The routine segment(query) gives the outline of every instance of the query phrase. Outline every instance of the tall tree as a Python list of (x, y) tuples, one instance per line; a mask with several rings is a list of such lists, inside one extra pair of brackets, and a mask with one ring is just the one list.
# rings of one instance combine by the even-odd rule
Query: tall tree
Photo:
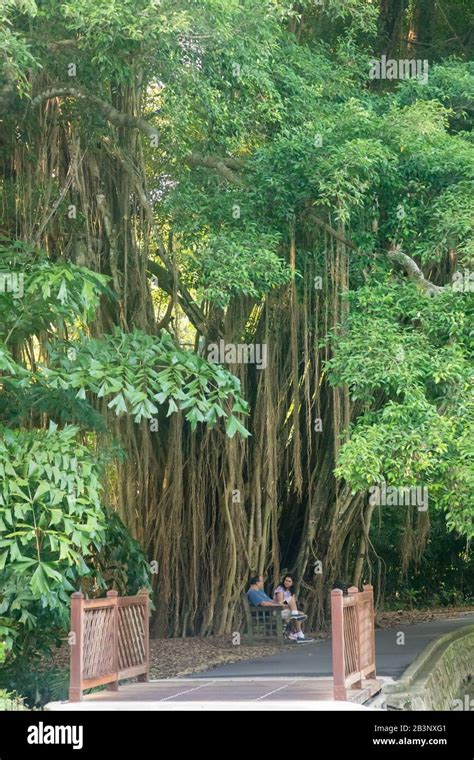
[[(153, 346), (167, 334), (177, 349), (193, 347), (193, 361), (208, 360), (218, 343), (266, 346), (265, 367), (229, 359), (228, 367), (239, 380), (223, 405), (208, 409), (209, 381), (201, 373), (192, 381), (206, 391), (190, 410), (181, 395), (182, 367), (160, 367), (161, 392), (154, 412), (118, 417), (99, 400), (96, 404), (108, 418), (109, 436), (120, 440), (126, 456), (109, 470), (108, 494), (123, 520), (159, 570), (153, 580), (161, 601), (155, 631), (174, 635), (230, 631), (239, 619), (240, 597), (252, 569), (276, 578), (284, 567), (297, 574), (313, 622), (324, 619), (330, 585), (341, 574), (358, 582), (371, 571), (369, 485), (380, 480), (406, 486), (427, 478), (452, 527), (469, 536), (472, 507), (450, 502), (456, 484), (446, 475), (453, 462), (469, 461), (468, 431), (459, 413), (465, 406), (469, 372), (468, 296), (448, 287), (456, 266), (466, 266), (472, 251), (471, 174), (472, 147), (466, 132), (472, 110), (461, 83), (473, 81), (469, 65), (453, 61), (432, 71), (428, 87), (409, 80), (381, 96), (370, 89), (370, 59), (378, 48), (377, 28), (395, 39), (400, 10), (395, 2), (379, 7), (359, 0), (306, 3), (211, 0), (176, 2), (68, 0), (60, 5), (47, 1), (5, 5), (1, 103), (8, 105), (1, 153), (4, 199), (1, 227), (5, 234), (42, 247), (54, 261), (68, 261), (107, 276), (115, 299), (103, 300), (90, 334), (98, 339), (118, 328), (126, 337), (138, 329), (152, 339), (135, 348), (154, 361)], [(467, 469), (460, 463), (456, 481), (467, 488)], [(86, 383), (82, 365), (69, 369), (78, 382)], [(419, 534), (426, 535), (426, 520), (420, 517)], [(135, 339), (118, 337), (122, 347)]]

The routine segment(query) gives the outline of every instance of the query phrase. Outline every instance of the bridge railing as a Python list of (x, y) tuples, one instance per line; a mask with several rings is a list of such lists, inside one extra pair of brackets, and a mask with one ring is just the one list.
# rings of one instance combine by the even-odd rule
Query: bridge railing
[(85, 599), (81, 592), (72, 593), (71, 604), (70, 660), (70, 677), (69, 702), (81, 701), (83, 690), (106, 684), (109, 690), (117, 691), (119, 680), (137, 676), (140, 681), (149, 681), (149, 596), (147, 591), (141, 591), (138, 595), (129, 597), (119, 597), (117, 591), (109, 591), (104, 599)]
[(350, 587), (346, 597), (340, 589), (334, 589), (331, 593), (332, 643), (334, 700), (347, 700), (347, 690), (351, 688), (362, 688), (362, 680), (376, 677), (375, 652), (375, 617), (374, 612), (373, 589), (372, 585), (365, 585), (362, 592), (355, 587)]

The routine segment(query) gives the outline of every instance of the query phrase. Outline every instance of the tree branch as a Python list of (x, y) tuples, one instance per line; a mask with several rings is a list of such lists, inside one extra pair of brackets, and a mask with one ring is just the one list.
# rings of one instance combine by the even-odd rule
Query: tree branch
[(227, 158), (217, 158), (209, 156), (204, 156), (197, 154), (193, 154), (185, 157), (185, 162), (192, 167), (202, 167), (215, 170), (228, 181), (239, 186), (243, 186), (243, 181), (232, 169), (242, 169), (245, 164), (237, 159)]
[[(101, 113), (109, 122), (118, 127), (137, 129), (151, 138), (158, 136), (158, 131), (143, 118), (131, 116), (118, 110), (109, 103), (96, 96), (77, 87), (54, 87), (37, 95), (31, 102), (31, 106), (35, 108), (47, 101), (54, 98), (65, 98), (70, 97), (80, 100), (84, 100), (96, 106)], [(185, 162), (190, 166), (208, 168), (216, 171), (229, 182), (241, 186), (244, 182), (234, 171), (244, 168), (244, 162), (234, 158), (218, 158), (193, 154), (185, 158)]]
[[(198, 305), (194, 302), (190, 293), (181, 283), (178, 295), (178, 301), (181, 306), (195, 328), (204, 336), (208, 338), (209, 328), (206, 317)], [(175, 293), (173, 275), (163, 267), (152, 260), (148, 258), (147, 265), (147, 269), (156, 279), (159, 287), (171, 296)]]
[(404, 270), (409, 278), (414, 281), (430, 296), (434, 296), (438, 295), (444, 291), (443, 287), (435, 285), (425, 278), (423, 273), (417, 263), (409, 256), (401, 251), (399, 245), (391, 248), (387, 253), (389, 259), (399, 264)]
[[(85, 100), (96, 106), (105, 118), (111, 123), (119, 127), (126, 127), (139, 130), (151, 138), (158, 135), (157, 129), (149, 124), (146, 120), (140, 117), (134, 117), (119, 111), (115, 107), (98, 97), (74, 87), (55, 87), (41, 93), (34, 98), (31, 103), (32, 107), (37, 107), (49, 99), (61, 97), (72, 97)], [(234, 172), (245, 167), (243, 160), (232, 158), (224, 158), (191, 154), (185, 158), (185, 162), (192, 167), (201, 167), (214, 170), (231, 183), (243, 187), (243, 180)], [(443, 292), (444, 288), (435, 285), (425, 278), (418, 264), (410, 257), (401, 251), (399, 246), (395, 246), (387, 252), (388, 257), (402, 267), (409, 278), (416, 282), (430, 296)], [(199, 308), (193, 302), (190, 294), (182, 292), (180, 297), (185, 301), (188, 315), (195, 326), (206, 335), (207, 327), (205, 317)], [(322, 219), (313, 214), (309, 219), (334, 238), (358, 253), (358, 248), (354, 243), (332, 227)], [(162, 286), (171, 295), (174, 291)], [(158, 268), (168, 275), (164, 268)], [(157, 266), (153, 262), (149, 262), (153, 267)], [(145, 200), (142, 195), (141, 201)], [(153, 272), (151, 265), (149, 269)]]
[(75, 87), (54, 87), (39, 94), (31, 101), (31, 105), (34, 109), (48, 100), (55, 98), (59, 98), (72, 97), (76, 99), (85, 100), (96, 106), (105, 118), (111, 123), (118, 127), (125, 127), (139, 130), (151, 138), (156, 138), (158, 135), (158, 130), (141, 117), (135, 117), (119, 111), (115, 107), (98, 97)]
[[(401, 251), (399, 245), (393, 247), (386, 252), (388, 258), (400, 265), (404, 270), (409, 278), (417, 283), (428, 295), (433, 296), (438, 295), (444, 291), (444, 287), (435, 285), (426, 279), (422, 271), (414, 259)], [(314, 214), (308, 218), (333, 237), (354, 251), (359, 252), (359, 250), (355, 244)]]
[(349, 248), (357, 252), (358, 252), (358, 248), (354, 243), (343, 236), (342, 233), (338, 232), (323, 220), (316, 215), (312, 214), (308, 219), (313, 222), (329, 234), (340, 242), (341, 242)]
[(64, 39), (55, 41), (51, 40), (46, 43), (46, 47), (51, 51), (55, 51), (65, 49), (75, 49), (78, 45), (78, 41), (75, 39)]

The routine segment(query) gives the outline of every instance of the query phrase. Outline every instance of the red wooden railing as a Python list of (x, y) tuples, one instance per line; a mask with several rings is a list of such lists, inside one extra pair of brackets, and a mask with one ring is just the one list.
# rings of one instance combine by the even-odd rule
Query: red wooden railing
[(149, 681), (149, 596), (147, 591), (142, 591), (135, 597), (119, 597), (117, 591), (109, 591), (105, 599), (85, 599), (80, 591), (72, 594), (71, 603), (70, 687), (69, 692), (69, 701), (73, 702), (80, 701), (84, 690), (105, 684), (109, 690), (117, 691), (119, 680), (138, 676), (140, 681)]
[(334, 700), (346, 700), (348, 688), (362, 688), (363, 679), (376, 678), (373, 586), (365, 585), (361, 593), (356, 587), (349, 588), (347, 597), (339, 588), (331, 591), (332, 645)]

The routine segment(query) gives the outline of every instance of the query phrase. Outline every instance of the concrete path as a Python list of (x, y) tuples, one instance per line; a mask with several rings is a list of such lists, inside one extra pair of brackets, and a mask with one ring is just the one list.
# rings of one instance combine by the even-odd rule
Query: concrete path
[[(199, 678), (274, 677), (296, 677), (300, 676), (311, 677), (332, 676), (332, 663), (331, 640), (325, 640), (312, 643), (286, 645), (284, 650), (275, 655), (221, 666), (195, 674), (192, 678)], [(463, 613), (455, 617), (411, 625), (403, 625), (390, 629), (376, 630), (376, 652), (377, 676), (398, 679), (408, 666), (430, 641), (463, 626), (474, 623), (474, 613)], [(399, 633), (404, 634), (404, 644), (396, 643), (403, 640)]]
[(57, 702), (48, 704), (45, 710), (126, 710), (130, 709), (165, 710), (194, 710), (212, 709), (218, 704), (222, 710), (234, 709), (236, 705), (240, 705), (239, 709), (250, 709), (251, 704), (258, 710), (283, 710), (294, 704), (298, 706), (290, 709), (321, 710), (335, 709), (350, 710), (369, 709), (363, 705), (380, 691), (383, 681), (379, 679), (365, 679), (361, 688), (351, 690), (346, 702), (335, 702), (332, 678), (273, 678), (229, 679), (220, 678), (202, 679), (178, 678), (123, 684), (117, 692), (104, 690), (84, 697), (83, 702)]

